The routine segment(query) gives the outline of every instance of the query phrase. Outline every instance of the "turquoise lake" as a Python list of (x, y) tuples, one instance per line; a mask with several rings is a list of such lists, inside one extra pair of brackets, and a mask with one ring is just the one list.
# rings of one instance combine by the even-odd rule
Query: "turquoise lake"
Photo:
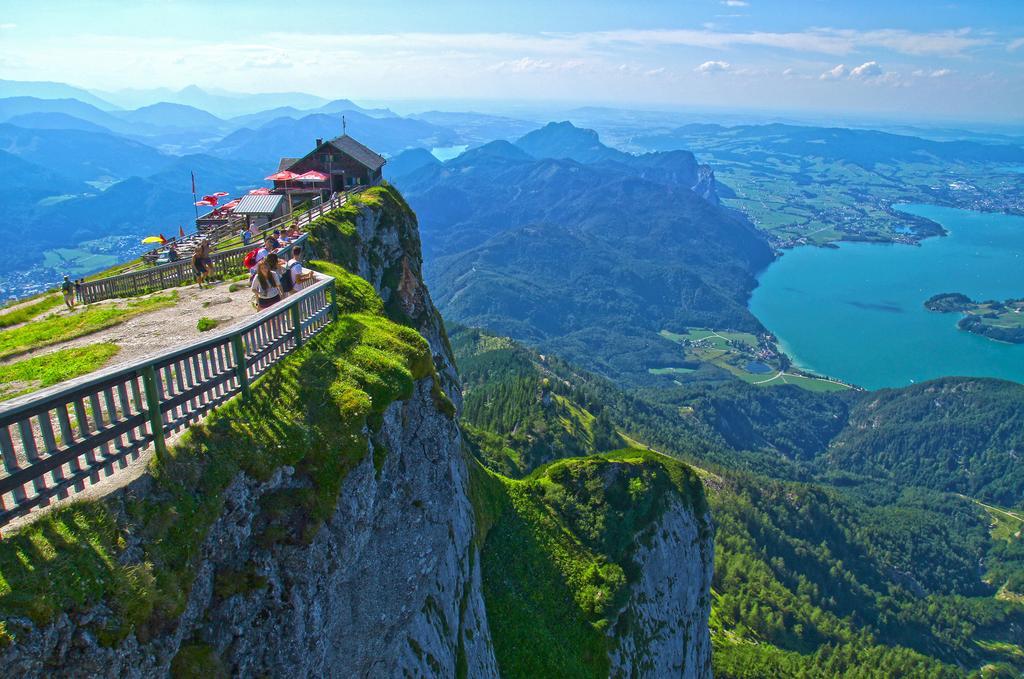
[(788, 251), (762, 273), (749, 305), (752, 312), (780, 341), (781, 346), (799, 366), (871, 389), (900, 386), (942, 376), (989, 376), (1024, 382), (1024, 346), (1002, 343), (956, 329), (960, 314), (941, 314), (925, 310), (923, 301), (939, 292), (962, 292), (977, 300), (1024, 297), (1024, 217), (915, 204), (899, 206), (902, 211), (936, 221), (950, 232), (946, 237), (925, 239), (919, 247), (888, 244), (840, 243), (838, 249), (804, 247)]

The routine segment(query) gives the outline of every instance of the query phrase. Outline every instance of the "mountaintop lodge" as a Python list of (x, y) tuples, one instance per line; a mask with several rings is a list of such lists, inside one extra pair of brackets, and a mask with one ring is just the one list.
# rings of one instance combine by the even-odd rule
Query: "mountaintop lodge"
[(324, 200), (328, 199), (333, 193), (361, 185), (376, 185), (382, 180), (382, 167), (387, 162), (385, 158), (348, 135), (344, 134), (332, 140), (316, 139), (314, 149), (302, 157), (287, 157), (280, 160), (276, 173), (264, 179), (274, 182), (273, 189), (255, 189), (241, 199), (203, 215), (195, 221), (200, 233), (211, 236), (236, 228), (235, 224), (242, 220), (252, 227), (259, 227), (282, 215), (289, 214), (295, 206), (319, 196)]
[(346, 134), (331, 140), (316, 139), (316, 147), (302, 158), (281, 158), (277, 172), (290, 172), (298, 176), (313, 171), (328, 176), (323, 182), (303, 182), (298, 188), (294, 180), (274, 180), (274, 191), (286, 190), (300, 200), (308, 198), (301, 193), (315, 193), (326, 190), (328, 194), (359, 185), (372, 185), (380, 182), (386, 159)]

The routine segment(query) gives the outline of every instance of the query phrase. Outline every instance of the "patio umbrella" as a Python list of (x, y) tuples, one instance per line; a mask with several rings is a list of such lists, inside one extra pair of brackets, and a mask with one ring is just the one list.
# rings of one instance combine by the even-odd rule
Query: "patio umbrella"
[(328, 175), (314, 170), (311, 170), (303, 174), (297, 175), (294, 179), (301, 182), (321, 182), (326, 181), (329, 177)]
[(271, 193), (270, 189), (263, 187), (251, 190), (248, 193), (251, 195), (268, 195)]
[(207, 200), (203, 199), (205, 200), (196, 201), (195, 204), (197, 206), (215, 206), (216, 204), (215, 202), (211, 202)]
[(157, 236), (150, 236), (145, 238), (140, 242), (145, 243), (162, 243), (161, 237)]
[(287, 181), (292, 180), (300, 176), (290, 171), (285, 170), (271, 175), (265, 178), (265, 180), (272, 181)]
[(220, 208), (225, 211), (232, 211), (240, 203), (240, 199), (235, 199), (225, 204)]

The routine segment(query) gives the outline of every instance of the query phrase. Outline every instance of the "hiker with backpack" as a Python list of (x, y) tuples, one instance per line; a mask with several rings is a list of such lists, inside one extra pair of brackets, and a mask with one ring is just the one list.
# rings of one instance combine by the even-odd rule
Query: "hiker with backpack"
[(76, 286), (70, 279), (68, 275), (65, 275), (61, 286), (61, 290), (63, 294), (63, 298), (66, 305), (69, 310), (73, 310), (75, 306), (76, 296)]
[(268, 308), (282, 299), (284, 294), (281, 285), (281, 280), (277, 271), (278, 261), (277, 255), (271, 253), (259, 261), (256, 266), (256, 272), (251, 281), (251, 288), (255, 296), (255, 304), (258, 311)]
[(303, 271), (302, 260), (302, 246), (293, 246), (291, 250), (292, 257), (287, 262), (281, 277), (282, 290), (288, 294), (292, 293), (301, 279)]

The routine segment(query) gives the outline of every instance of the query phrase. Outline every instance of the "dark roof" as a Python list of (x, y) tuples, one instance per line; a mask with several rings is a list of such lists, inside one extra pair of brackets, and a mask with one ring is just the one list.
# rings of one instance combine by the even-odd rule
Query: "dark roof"
[(256, 195), (251, 194), (242, 197), (239, 203), (234, 209), (234, 213), (239, 214), (272, 214), (276, 211), (284, 197), (280, 194)]
[(348, 135), (344, 135), (328, 142), (333, 146), (373, 171), (377, 171), (385, 164), (386, 160), (381, 156)]
[(278, 168), (278, 172), (285, 170), (289, 168), (302, 158), (290, 158), (286, 157), (281, 159)]

